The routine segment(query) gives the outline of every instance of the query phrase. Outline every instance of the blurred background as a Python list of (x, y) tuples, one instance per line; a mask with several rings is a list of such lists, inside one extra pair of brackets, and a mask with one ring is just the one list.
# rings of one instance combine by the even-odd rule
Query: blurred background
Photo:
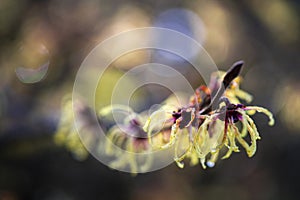
[[(180, 200), (189, 199), (299, 199), (300, 161), (300, 56), (300, 1), (286, 1), (282, 0), (264, 1), (255, 0), (227, 1), (175, 0), (145, 1), (52, 0), (24, 0), (20, 1), (0, 0), (0, 200), (36, 199), (43, 200), (65, 199), (69, 200), (94, 199), (129, 199), (133, 200), (164, 199)], [(109, 37), (123, 31), (148, 26), (154, 26), (170, 28), (188, 35), (202, 44), (220, 69), (226, 70), (234, 62), (242, 59), (246, 63), (242, 73), (244, 81), (241, 87), (255, 96), (252, 105), (259, 105), (270, 109), (275, 115), (276, 123), (274, 127), (268, 127), (266, 118), (258, 114), (254, 118), (262, 138), (258, 143), (258, 150), (255, 156), (249, 160), (244, 151), (232, 155), (230, 160), (220, 160), (214, 168), (203, 170), (200, 165), (181, 169), (173, 164), (161, 170), (136, 176), (112, 170), (103, 165), (90, 155), (82, 159), (77, 159), (68, 148), (56, 144), (54, 138), (61, 115), (61, 103), (65, 95), (71, 93), (77, 70), (85, 57), (98, 43)], [(114, 62), (99, 86), (99, 106), (106, 105), (110, 99), (111, 87), (126, 70), (138, 65), (152, 61), (172, 66), (182, 72), (189, 80), (195, 89), (201, 82), (200, 77), (195, 77), (186, 63), (176, 56), (163, 52), (159, 53), (146, 50), (126, 54)], [(131, 103), (141, 110), (151, 104), (160, 102), (170, 94), (167, 89), (156, 87), (138, 91)], [(134, 38), (121, 44), (134, 41)]]

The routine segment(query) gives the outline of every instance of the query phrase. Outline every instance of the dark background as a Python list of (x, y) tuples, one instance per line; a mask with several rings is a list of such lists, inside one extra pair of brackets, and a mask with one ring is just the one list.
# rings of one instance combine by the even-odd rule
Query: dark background
[[(300, 68), (299, 46), (300, 24), (300, 1), (245, 1), (214, 1), (183, 0), (142, 1), (50, 0), (22, 0), (18, 1), (0, 0), (0, 194), (0, 200), (37, 199), (41, 200), (68, 199), (134, 199), (225, 199), (299, 199), (300, 161), (300, 84), (299, 80)], [(244, 81), (241, 87), (254, 95), (253, 105), (261, 105), (271, 110), (275, 114), (276, 123), (274, 127), (268, 127), (265, 116), (258, 115), (254, 117), (262, 138), (258, 143), (258, 150), (255, 156), (249, 159), (243, 150), (233, 155), (227, 160), (220, 160), (213, 169), (202, 170), (201, 165), (180, 169), (174, 164), (158, 171), (140, 175), (133, 177), (129, 174), (111, 170), (90, 156), (83, 161), (77, 161), (65, 147), (56, 145), (53, 139), (60, 117), (61, 101), (64, 95), (71, 92), (76, 73), (82, 61), (92, 48), (107, 37), (125, 30), (140, 27), (151, 26), (161, 19), (160, 14), (172, 8), (185, 9), (193, 12), (201, 21), (189, 20), (189, 26), (178, 28), (191, 33), (200, 26), (204, 32), (194, 32), (194, 36), (202, 38), (203, 45), (220, 69), (227, 69), (233, 62), (242, 59), (247, 63), (243, 71)], [(20, 66), (36, 68), (47, 60), (51, 61), (46, 78), (35, 84), (25, 84), (18, 79), (14, 70)], [(140, 54), (125, 58), (117, 63), (123, 71), (147, 60)], [(46, 47), (49, 53), (44, 54), (39, 51), (41, 44)], [(179, 20), (178, 16), (174, 15), (174, 24)], [(197, 80), (191, 80), (197, 85)]]

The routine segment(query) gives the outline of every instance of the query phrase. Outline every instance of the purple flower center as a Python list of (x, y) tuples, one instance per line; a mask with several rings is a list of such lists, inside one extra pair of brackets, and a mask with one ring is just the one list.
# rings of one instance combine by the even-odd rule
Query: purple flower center
[(231, 122), (235, 123), (239, 121), (242, 121), (243, 117), (241, 113), (237, 111), (235, 110), (239, 108), (244, 108), (246, 107), (242, 104), (229, 104), (227, 107), (226, 116), (226, 120)]

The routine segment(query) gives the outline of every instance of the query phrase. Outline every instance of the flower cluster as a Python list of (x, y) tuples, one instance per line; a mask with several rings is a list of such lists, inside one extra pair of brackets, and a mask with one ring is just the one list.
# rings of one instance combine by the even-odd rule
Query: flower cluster
[[(115, 158), (109, 165), (116, 170), (129, 165), (132, 173), (136, 173), (139, 169), (142, 171), (147, 171), (151, 165), (152, 161), (150, 156), (146, 156), (145, 160), (142, 163), (137, 161), (138, 157), (133, 153), (137, 153), (149, 151), (150, 149), (147, 137), (147, 133), (143, 130), (142, 125), (143, 121), (145, 121), (145, 115), (136, 113), (127, 106), (117, 105), (106, 107), (100, 110), (98, 114), (102, 120), (106, 118), (106, 121), (114, 120), (110, 117), (115, 113), (122, 113), (124, 116), (120, 123), (113, 126), (108, 130), (106, 136), (108, 140), (101, 148), (100, 146), (100, 151), (104, 151), (105, 154), (109, 156), (114, 156)], [(125, 154), (121, 151), (115, 150), (114, 145), (128, 152), (131, 152), (131, 154)]]
[(54, 136), (55, 143), (58, 145), (65, 145), (67, 149), (69, 149), (72, 153), (76, 159), (81, 160), (85, 159), (87, 157), (88, 153), (86, 149), (83, 146), (77, 134), (75, 125), (74, 120), (71, 96), (67, 95), (68, 96), (65, 96), (62, 102), (62, 106), (61, 115), (57, 130)]
[[(174, 159), (179, 167), (184, 167), (183, 159), (189, 158), (192, 166), (200, 162), (205, 169), (208, 166), (213, 167), (220, 153), (224, 149), (228, 149), (222, 159), (228, 158), (234, 152), (239, 152), (239, 148), (238, 143), (245, 149), (248, 156), (251, 157), (256, 153), (256, 142), (260, 137), (255, 124), (250, 116), (257, 112), (265, 113), (269, 118), (269, 125), (273, 126), (274, 120), (272, 115), (267, 109), (256, 106), (248, 106), (241, 104), (240, 99), (250, 103), (252, 96), (238, 87), (242, 79), (237, 75), (239, 75), (243, 62), (237, 62), (225, 73), (213, 74), (209, 86), (210, 87), (202, 86), (196, 89), (195, 93), (190, 99), (189, 105), (180, 108), (173, 112), (170, 120), (174, 121), (170, 129), (170, 136), (168, 142), (159, 147), (165, 149), (175, 145), (175, 152)], [(144, 131), (148, 131), (149, 141), (151, 144), (151, 130), (147, 129), (148, 125)], [(154, 116), (150, 116), (148, 123), (149, 125), (153, 120)], [(250, 136), (250, 143), (245, 139)]]
[[(97, 136), (97, 128), (98, 122), (93, 119), (90, 108), (83, 103), (78, 101), (74, 102), (72, 100), (71, 95), (67, 94), (63, 99), (62, 104), (61, 115), (60, 119), (54, 138), (55, 143), (60, 146), (64, 146), (71, 152), (75, 159), (80, 160), (84, 160), (88, 157), (88, 152), (83, 143), (89, 146), (93, 146), (98, 145), (96, 140)], [(74, 113), (76, 113), (78, 117), (77, 127), (75, 123)], [(83, 132), (84, 137), (80, 138), (77, 131)]]
[[(171, 96), (162, 103), (162, 107), (149, 115), (147, 111), (137, 114), (130, 108), (126, 106), (114, 105), (102, 108), (97, 114), (100, 122), (106, 124), (106, 135), (108, 142), (98, 144), (98, 150), (105, 154), (114, 158), (110, 165), (113, 168), (119, 169), (127, 166), (134, 173), (148, 170), (153, 162), (152, 154), (144, 154), (143, 161), (138, 157), (138, 153), (144, 153), (174, 148), (174, 160), (180, 168), (184, 167), (184, 161), (189, 159), (191, 165), (201, 164), (203, 168), (214, 166), (220, 154), (224, 154), (221, 159), (229, 158), (233, 152), (239, 152), (241, 146), (245, 149), (248, 156), (251, 157), (255, 154), (257, 146), (257, 142), (260, 138), (257, 128), (251, 116), (257, 112), (263, 113), (269, 117), (269, 125), (274, 125), (274, 120), (272, 115), (267, 109), (256, 106), (248, 106), (241, 103), (243, 102), (250, 103), (253, 97), (246, 92), (240, 89), (240, 84), (243, 79), (239, 76), (243, 63), (241, 61), (236, 63), (226, 72), (217, 72), (212, 74), (210, 83), (207, 87), (203, 85), (196, 89), (194, 94), (189, 99), (187, 106), (175, 105), (174, 96)], [(69, 100), (64, 105), (64, 112), (56, 136), (56, 141), (60, 143), (64, 143), (69, 149), (84, 158), (86, 153), (83, 149), (78, 136), (75, 132), (71, 104)], [(79, 112), (83, 122), (81, 128), (84, 131), (88, 132), (89, 137), (88, 141), (93, 141), (92, 137), (95, 131), (92, 127), (98, 122), (89, 122), (87, 109), (80, 103), (76, 112)], [(119, 118), (118, 123), (114, 123), (113, 113), (120, 113), (124, 116)], [(126, 154), (116, 150), (116, 145), (119, 149), (134, 153)]]

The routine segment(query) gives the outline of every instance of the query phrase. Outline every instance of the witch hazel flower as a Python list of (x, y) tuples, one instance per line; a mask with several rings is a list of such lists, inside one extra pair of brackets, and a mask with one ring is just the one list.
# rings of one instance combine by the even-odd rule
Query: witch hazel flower
[[(174, 159), (179, 167), (184, 167), (184, 159), (189, 157), (191, 166), (200, 163), (204, 169), (206, 166), (213, 167), (218, 158), (220, 153), (227, 150), (221, 159), (229, 158), (232, 153), (240, 151), (239, 146), (243, 147), (246, 151), (247, 155), (251, 157), (255, 154), (257, 146), (257, 141), (261, 138), (253, 120), (250, 116), (256, 112), (260, 112), (268, 116), (270, 126), (274, 125), (274, 121), (272, 113), (264, 108), (256, 106), (248, 106), (241, 104), (240, 99), (250, 103), (252, 96), (239, 88), (241, 77), (238, 76), (244, 63), (240, 61), (234, 64), (226, 73), (213, 74), (210, 82), (209, 87), (201, 86), (195, 90), (195, 94), (190, 99), (189, 105), (180, 108), (173, 112), (170, 120), (173, 120), (173, 124), (170, 128), (170, 136), (167, 143), (161, 145), (161, 149), (166, 149), (175, 145), (175, 150)], [(250, 143), (245, 139), (250, 136)]]
[[(83, 102), (75, 102), (76, 113), (79, 113), (80, 118), (79, 123), (80, 131), (84, 132), (86, 138), (85, 144), (89, 146), (98, 147), (98, 151), (112, 158), (109, 164), (110, 168), (119, 169), (129, 168), (132, 173), (145, 172), (149, 170), (155, 161), (150, 152), (169, 150), (174, 150), (173, 158), (179, 167), (183, 168), (188, 159), (191, 166), (201, 164), (204, 169), (207, 167), (213, 167), (219, 158), (224, 159), (228, 158), (235, 152), (240, 152), (241, 148), (245, 149), (248, 157), (252, 157), (255, 153), (257, 148), (257, 140), (261, 139), (254, 121), (251, 116), (257, 113), (264, 113), (269, 119), (269, 126), (274, 125), (274, 119), (272, 113), (266, 109), (258, 106), (251, 106), (243, 104), (243, 102), (250, 103), (253, 98), (250, 94), (240, 88), (242, 79), (239, 75), (243, 65), (243, 61), (235, 62), (227, 72), (216, 72), (212, 74), (210, 82), (208, 86), (202, 85), (196, 89), (194, 95), (187, 99), (187, 103), (183, 106), (177, 104), (173, 94), (161, 104), (161, 108), (149, 114), (148, 110), (138, 114), (129, 107), (122, 105), (112, 105), (102, 108), (97, 112), (98, 122), (91, 120), (89, 109)], [(77, 157), (84, 158), (87, 156), (87, 152), (81, 143), (79, 136), (76, 133), (72, 109), (72, 104), (69, 97), (63, 104), (62, 115), (55, 138), (58, 144), (63, 144)], [(97, 133), (97, 123), (104, 126), (106, 134), (107, 141), (99, 141), (95, 140)], [(115, 113), (121, 113), (116, 122), (113, 115)], [(140, 153), (145, 153), (141, 161)]]
[[(147, 134), (143, 129), (143, 125), (146, 121), (146, 117), (145, 113), (135, 113), (130, 107), (122, 105), (113, 105), (102, 108), (98, 113), (99, 118), (103, 120), (110, 121), (114, 121), (114, 112), (116, 118), (118, 118), (118, 122), (107, 130), (106, 136), (107, 140), (103, 146), (99, 146), (99, 151), (103, 151), (107, 156), (111, 156), (112, 160), (109, 164), (110, 167), (116, 169), (124, 169), (128, 167), (133, 175), (138, 172), (145, 172), (151, 167), (152, 161), (152, 156), (149, 154), (145, 154), (142, 162), (139, 159), (138, 153), (142, 153), (149, 152), (152, 148), (149, 144)], [(116, 116), (120, 115), (122, 117), (117, 117)], [(124, 151), (129, 152), (124, 154)]]

